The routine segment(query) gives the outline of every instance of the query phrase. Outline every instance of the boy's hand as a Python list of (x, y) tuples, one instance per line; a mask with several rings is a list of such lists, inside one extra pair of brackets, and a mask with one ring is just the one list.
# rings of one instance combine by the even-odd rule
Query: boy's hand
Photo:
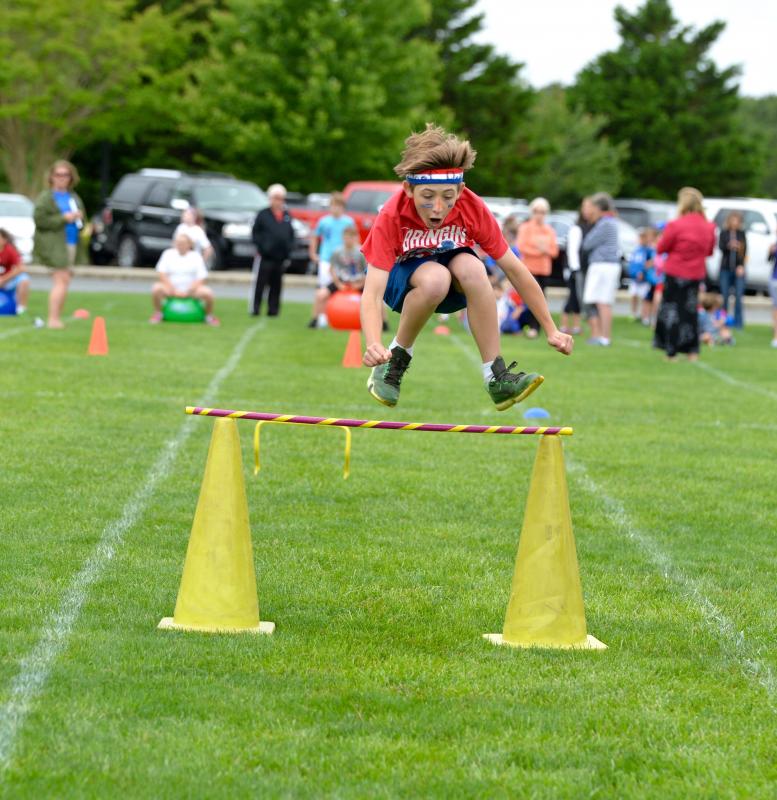
[(557, 331), (547, 336), (547, 340), (548, 344), (561, 353), (565, 355), (571, 354), (574, 344), (573, 336)]
[(390, 361), (392, 355), (391, 351), (382, 345), (382, 343), (376, 343), (368, 346), (363, 357), (363, 364), (368, 367), (373, 367)]

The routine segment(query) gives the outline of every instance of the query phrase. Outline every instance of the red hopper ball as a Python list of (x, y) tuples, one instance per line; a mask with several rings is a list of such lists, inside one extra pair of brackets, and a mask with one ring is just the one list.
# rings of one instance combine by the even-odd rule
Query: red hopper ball
[(360, 330), (361, 326), (360, 315), (360, 308), (361, 294), (355, 291), (345, 290), (336, 292), (327, 301), (325, 309), (330, 327), (339, 330)]

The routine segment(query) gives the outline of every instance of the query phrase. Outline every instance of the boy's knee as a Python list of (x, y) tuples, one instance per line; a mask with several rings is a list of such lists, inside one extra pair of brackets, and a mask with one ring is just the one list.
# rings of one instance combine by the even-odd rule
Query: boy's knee
[(418, 282), (416, 288), (421, 290), (424, 296), (433, 301), (439, 302), (446, 297), (450, 289), (451, 283), (451, 277), (449, 272), (443, 269), (425, 274)]
[(460, 287), (465, 291), (469, 288), (481, 286), (490, 286), (488, 276), (483, 262), (475, 256), (467, 253), (468, 254), (462, 254), (453, 259), (450, 268), (452, 273)]

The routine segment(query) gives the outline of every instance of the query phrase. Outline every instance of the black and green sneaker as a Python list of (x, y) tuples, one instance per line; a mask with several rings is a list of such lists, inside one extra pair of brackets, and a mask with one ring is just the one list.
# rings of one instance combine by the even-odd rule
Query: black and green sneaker
[(386, 406), (393, 407), (397, 404), (399, 398), (400, 384), (403, 376), (409, 366), (412, 357), (406, 350), (399, 346), (395, 346), (392, 350), (391, 360), (373, 368), (367, 383), (368, 391), (377, 401)]
[(516, 366), (516, 362), (512, 362), (509, 366), (505, 366), (503, 358), (499, 355), (494, 361), (491, 369), (493, 376), (486, 388), (497, 409), (501, 411), (523, 400), (542, 384), (544, 377), (538, 374), (521, 372), (513, 373), (509, 371)]

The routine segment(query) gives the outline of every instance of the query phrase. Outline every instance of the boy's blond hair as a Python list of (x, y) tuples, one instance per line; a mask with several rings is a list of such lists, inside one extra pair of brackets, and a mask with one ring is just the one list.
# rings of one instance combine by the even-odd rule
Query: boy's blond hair
[(460, 138), (431, 123), (427, 123), (424, 131), (411, 134), (406, 140), (401, 160), (394, 168), (395, 173), (404, 180), (407, 175), (432, 169), (443, 169), (448, 168), (468, 170), (473, 166), (476, 154), (468, 140)]

